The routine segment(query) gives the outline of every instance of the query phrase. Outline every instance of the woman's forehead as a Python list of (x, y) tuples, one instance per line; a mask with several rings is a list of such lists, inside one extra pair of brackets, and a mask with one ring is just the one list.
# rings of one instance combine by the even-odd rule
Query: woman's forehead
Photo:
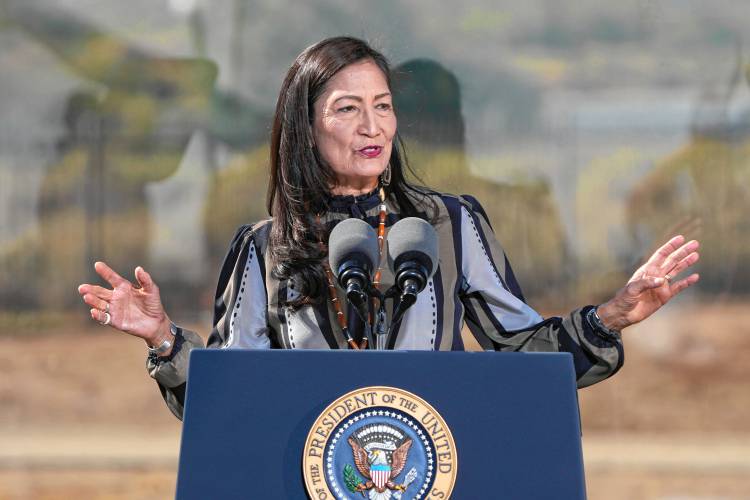
[(390, 90), (385, 75), (375, 62), (370, 59), (366, 59), (346, 66), (333, 76), (326, 84), (322, 97), (326, 100), (339, 98), (340, 96), (349, 95), (364, 97), (378, 96), (384, 94), (390, 94)]

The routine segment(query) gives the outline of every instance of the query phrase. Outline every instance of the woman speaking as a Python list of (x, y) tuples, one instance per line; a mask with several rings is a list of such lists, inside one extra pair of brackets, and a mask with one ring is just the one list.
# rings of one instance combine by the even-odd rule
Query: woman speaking
[[(345, 304), (344, 295), (328, 266), (328, 236), (337, 223), (350, 218), (361, 219), (378, 231), (380, 254), (372, 285), (381, 290), (389, 289), (395, 280), (386, 263), (385, 235), (396, 222), (410, 216), (428, 221), (438, 235), (439, 265), (414, 304), (388, 338), (388, 348), (418, 350), (463, 350), (461, 331), (465, 323), (483, 349), (507, 351), (564, 351), (572, 353), (579, 387), (591, 385), (615, 373), (624, 363), (620, 330), (651, 315), (678, 293), (698, 281), (697, 273), (678, 280), (673, 278), (698, 261), (698, 243), (677, 235), (659, 249), (606, 304), (578, 308), (564, 317), (543, 318), (526, 303), (509, 263), (479, 203), (471, 197), (439, 193), (409, 182), (397, 130), (397, 115), (391, 94), (390, 71), (386, 58), (359, 39), (338, 37), (321, 41), (302, 52), (286, 74), (276, 105), (271, 141), (268, 210), (272, 218), (237, 230), (221, 269), (216, 295), (213, 328), (207, 346), (215, 348), (352, 349), (367, 348), (367, 321)], [(204, 346), (199, 335), (176, 326), (163, 309), (157, 284), (141, 266), (135, 269), (135, 285), (101, 262), (95, 264), (96, 271), (112, 288), (83, 283), (78, 289), (94, 320), (145, 340), (149, 347), (148, 370), (159, 385), (169, 408), (180, 418), (182, 414), (189, 351)]]

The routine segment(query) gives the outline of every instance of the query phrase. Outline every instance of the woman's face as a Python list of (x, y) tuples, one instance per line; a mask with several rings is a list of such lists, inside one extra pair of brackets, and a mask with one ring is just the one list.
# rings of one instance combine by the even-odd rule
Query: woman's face
[(389, 163), (392, 147), (392, 140), (396, 132), (397, 121), (393, 110), (392, 99), (384, 74), (372, 60), (367, 59), (345, 67), (327, 82), (324, 92), (315, 102), (314, 113), (313, 134), (318, 152), (336, 174), (337, 185), (331, 188), (333, 194), (362, 194), (370, 191), (377, 186), (379, 176)]

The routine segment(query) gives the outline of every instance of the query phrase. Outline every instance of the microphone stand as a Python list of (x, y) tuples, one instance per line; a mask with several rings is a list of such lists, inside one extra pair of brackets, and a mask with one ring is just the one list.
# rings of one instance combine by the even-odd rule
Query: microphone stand
[[(368, 341), (372, 347), (377, 350), (387, 350), (388, 342), (395, 327), (399, 325), (405, 313), (415, 302), (420, 289), (419, 284), (409, 277), (405, 282), (403, 291), (395, 284), (383, 294), (383, 293), (371, 286), (367, 291), (370, 295), (379, 300), (379, 306), (373, 326), (374, 334), (368, 329)], [(398, 303), (393, 312), (390, 324), (388, 323), (385, 306), (386, 299), (394, 299), (401, 294)], [(375, 342), (372, 342), (371, 336), (375, 336)]]
[[(387, 338), (388, 326), (384, 300), (394, 295), (393, 288), (384, 294), (370, 284), (365, 290), (361, 291), (362, 295), (368, 298), (365, 300), (356, 300), (361, 297), (355, 295), (351, 296), (347, 295), (347, 301), (352, 303), (357, 314), (364, 326), (364, 333), (368, 342), (368, 349), (381, 350), (387, 350)], [(376, 299), (378, 302), (377, 312), (373, 311), (373, 323), (371, 324), (369, 320), (370, 314), (370, 307), (372, 303), (371, 299)]]
[(386, 340), (385, 335), (387, 331), (387, 319), (385, 309), (385, 302), (386, 296), (371, 284), (367, 291), (370, 297), (378, 300), (378, 308), (373, 317), (373, 324), (371, 325), (367, 322), (368, 328), (367, 328), (369, 348), (377, 350), (386, 350)]

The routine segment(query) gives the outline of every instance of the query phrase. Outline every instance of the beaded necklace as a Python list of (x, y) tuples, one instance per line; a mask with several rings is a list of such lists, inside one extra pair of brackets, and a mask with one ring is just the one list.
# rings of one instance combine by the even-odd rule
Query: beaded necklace
[[(346, 318), (342, 310), (341, 303), (338, 297), (333, 274), (327, 261), (323, 261), (324, 268), (327, 280), (330, 300), (334, 308), (338, 322), (350, 348), (357, 350), (366, 349), (368, 344), (367, 337), (363, 338), (359, 344), (355, 341), (348, 329)], [(379, 207), (378, 229), (377, 234), (379, 249), (379, 254), (378, 267), (374, 275), (372, 284), (376, 289), (380, 283), (382, 271), (382, 266), (386, 218), (387, 214), (387, 208), (385, 202), (385, 193), (382, 185), (379, 189), (379, 196), (381, 203)], [(324, 248), (324, 244), (320, 241), (321, 248)], [(318, 215), (317, 220), (320, 224), (320, 216)], [(371, 325), (373, 318), (369, 318)]]

